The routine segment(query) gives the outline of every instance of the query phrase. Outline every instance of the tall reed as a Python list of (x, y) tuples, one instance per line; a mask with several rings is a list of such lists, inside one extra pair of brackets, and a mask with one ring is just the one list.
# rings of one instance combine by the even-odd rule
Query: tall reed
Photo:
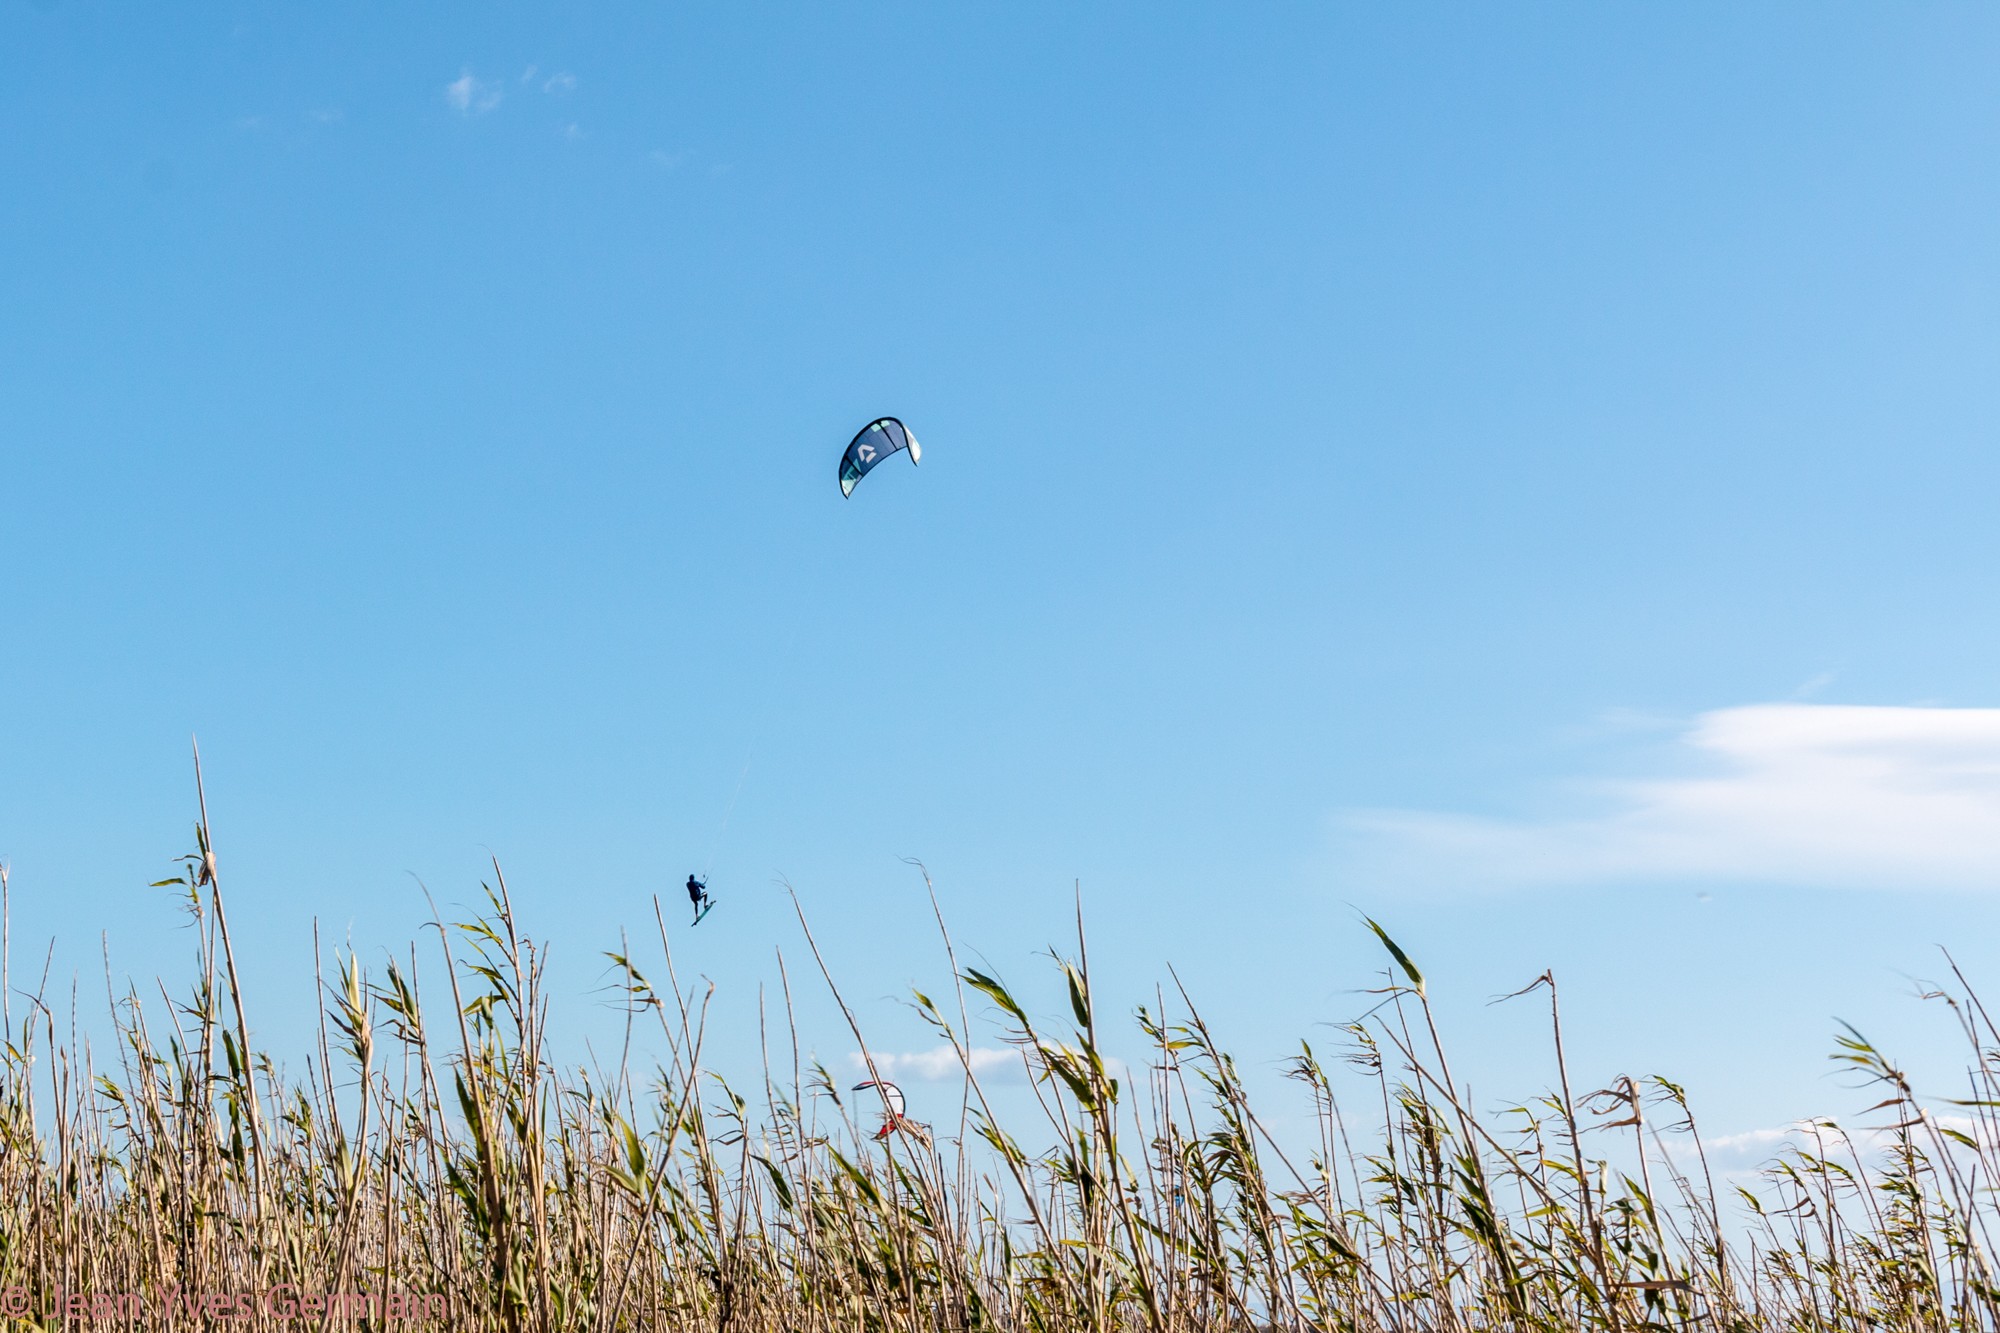
[[(1965, 1095), (1927, 1106), (1884, 1054), (1850, 1031), (1835, 1055), (1879, 1088), (1880, 1141), (1856, 1146), (1830, 1124), (1768, 1166), (1756, 1188), (1719, 1189), (1679, 1085), (1633, 1076), (1587, 1092), (1571, 1086), (1556, 979), (1544, 974), (1522, 996), (1546, 1007), (1556, 1085), (1501, 1114), (1482, 1112), (1453, 1075), (1422, 971), (1379, 925), (1391, 979), (1331, 1052), (1302, 1044), (1286, 1069), (1310, 1114), (1310, 1134), (1274, 1136), (1193, 1000), (1175, 983), (1111, 1028), (1094, 989), (1081, 913), (1043, 1001), (960, 961), (938, 918), (953, 991), (911, 1001), (961, 1063), (964, 1110), (955, 1124), (903, 1125), (877, 1140), (887, 1104), (852, 1092), (800, 1050), (788, 967), (754, 1097), (707, 1066), (709, 987), (679, 981), (663, 920), (656, 952), (610, 951), (626, 1022), (621, 1060), (610, 1068), (568, 1065), (549, 1046), (545, 952), (525, 933), (497, 864), (481, 909), (373, 968), (337, 950), (325, 974), (318, 1043), (297, 1079), (252, 1046), (205, 815), (174, 888), (197, 926), (198, 963), (182, 992), (109, 992), (116, 1055), (104, 1062), (55, 1020), (44, 979), (21, 1014), (9, 1009), (0, 1078), (0, 1302), (28, 1328), (435, 1327), (474, 1330), (923, 1330), (1356, 1330), (1961, 1330), (2000, 1328), (1993, 1260), (2000, 1032), (1962, 975), (1939, 994), (1968, 1043)], [(1004, 1124), (974, 1051), (996, 1039), (1010, 1045), (1038, 1111)], [(840, 994), (801, 913), (802, 938), (822, 983)], [(851, 1008), (839, 1001), (870, 1070), (878, 1063)]]

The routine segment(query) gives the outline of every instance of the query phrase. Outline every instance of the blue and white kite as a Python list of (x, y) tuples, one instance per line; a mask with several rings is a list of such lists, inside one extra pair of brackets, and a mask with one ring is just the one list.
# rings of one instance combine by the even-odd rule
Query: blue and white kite
[(907, 449), (913, 465), (920, 461), (920, 447), (914, 435), (896, 418), (881, 418), (872, 422), (854, 437), (842, 456), (839, 473), (839, 483), (844, 497), (850, 496), (859, 480), (879, 463), (894, 453)]

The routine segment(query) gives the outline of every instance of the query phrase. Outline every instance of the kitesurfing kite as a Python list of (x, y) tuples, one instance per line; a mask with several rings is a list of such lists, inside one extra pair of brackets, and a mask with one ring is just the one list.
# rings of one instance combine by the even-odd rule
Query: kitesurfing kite
[(839, 472), (839, 484), (844, 497), (850, 496), (860, 479), (882, 461), (897, 452), (907, 450), (913, 465), (920, 461), (921, 449), (914, 435), (898, 419), (886, 417), (872, 422), (854, 437), (842, 455)]
[(905, 1101), (901, 1090), (892, 1082), (871, 1080), (856, 1085), (851, 1091), (859, 1092), (870, 1089), (879, 1089), (879, 1095), (885, 1104), (886, 1112), (884, 1121), (873, 1137), (878, 1141), (886, 1139), (891, 1133), (902, 1131), (929, 1140), (922, 1127), (905, 1117)]

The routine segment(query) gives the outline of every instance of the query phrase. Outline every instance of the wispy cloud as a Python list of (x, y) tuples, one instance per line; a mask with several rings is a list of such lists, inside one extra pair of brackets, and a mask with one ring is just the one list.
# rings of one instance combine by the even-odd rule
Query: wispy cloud
[(1761, 1165), (1788, 1151), (1803, 1148), (1822, 1156), (1854, 1157), (1856, 1147), (1865, 1152), (1874, 1146), (1873, 1132), (1864, 1130), (1843, 1134), (1830, 1119), (1798, 1121), (1785, 1126), (1760, 1128), (1706, 1139), (1702, 1145), (1710, 1155), (1731, 1165)]
[(472, 116), (490, 112), (500, 104), (502, 93), (496, 84), (480, 80), (467, 70), (456, 80), (445, 86), (444, 93), (447, 104), (462, 115)]
[[(924, 1051), (896, 1053), (870, 1052), (876, 1069), (885, 1079), (927, 1082), (954, 1080), (961, 1076), (966, 1064), (982, 1079), (1021, 1072), (1021, 1055), (1010, 1048), (971, 1047), (967, 1052), (964, 1063), (949, 1044)], [(848, 1062), (854, 1070), (865, 1075), (867, 1062), (859, 1051), (848, 1053)]]
[[(1780, 1127), (1767, 1127), (1704, 1139), (1703, 1148), (1714, 1161), (1734, 1173), (1760, 1169), (1796, 1151), (1844, 1162), (1877, 1165), (1901, 1139), (1902, 1133), (1891, 1121), (1912, 1114), (1903, 1108), (1878, 1108), (1867, 1125), (1827, 1117), (1814, 1117)], [(2000, 1146), (1987, 1122), (1961, 1113), (1926, 1111), (1927, 1124), (1911, 1123), (1906, 1127), (1913, 1142), (1935, 1155), (1943, 1144), (1946, 1151), (1991, 1154)], [(1676, 1139), (1664, 1140), (1670, 1150), (1679, 1147)]]
[(543, 79), (539, 65), (531, 64), (525, 68), (520, 76), (520, 83), (524, 86), (534, 85), (539, 81), (541, 90), (545, 93), (559, 94), (571, 92), (577, 87), (578, 79), (569, 71), (558, 71)]
[(1843, 706), (1785, 703), (1743, 706), (1704, 713), (1685, 726), (1650, 778), (1580, 781), (1572, 812), (1543, 818), (1507, 819), (1436, 811), (1351, 809), (1338, 817), (1344, 857), (1378, 882), (1486, 887), (1625, 881), (1733, 881), (1832, 887), (2000, 890), (2000, 709)]

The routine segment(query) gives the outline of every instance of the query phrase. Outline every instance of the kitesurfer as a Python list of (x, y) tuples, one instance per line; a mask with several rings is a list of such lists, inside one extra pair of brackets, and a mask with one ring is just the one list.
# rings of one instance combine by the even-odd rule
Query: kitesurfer
[(691, 873), (685, 885), (692, 904), (698, 913), (702, 910), (707, 894), (705, 880), (699, 879)]

